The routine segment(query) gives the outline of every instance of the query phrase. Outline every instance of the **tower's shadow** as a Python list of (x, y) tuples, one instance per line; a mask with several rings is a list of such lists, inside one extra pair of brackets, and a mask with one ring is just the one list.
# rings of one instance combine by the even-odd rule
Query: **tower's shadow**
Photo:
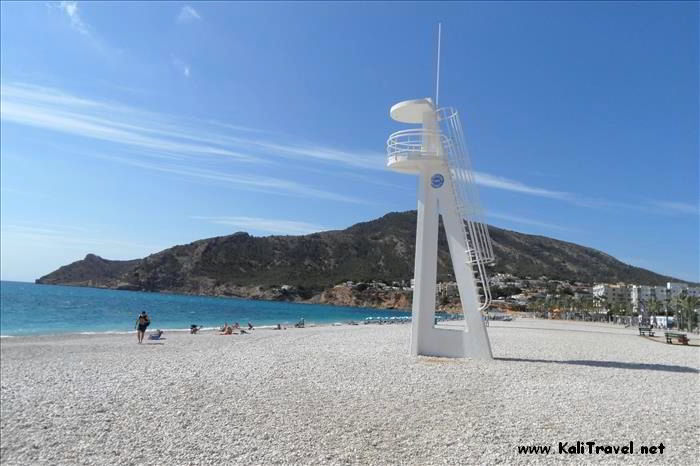
[(579, 360), (555, 360), (533, 359), (520, 358), (500, 357), (494, 357), (494, 360), (514, 362), (524, 362), (573, 365), (596, 367), (601, 367), (621, 369), (662, 371), (666, 372), (687, 373), (700, 373), (700, 370), (691, 367), (675, 365), (636, 363), (631, 363), (615, 361)]

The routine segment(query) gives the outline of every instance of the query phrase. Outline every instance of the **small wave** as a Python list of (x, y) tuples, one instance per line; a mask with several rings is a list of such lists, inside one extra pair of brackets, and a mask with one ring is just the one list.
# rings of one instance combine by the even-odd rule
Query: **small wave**
[[(48, 333), (33, 333), (14, 335), (0, 335), (0, 338), (32, 337), (52, 337), (59, 336), (82, 335), (90, 336), (95, 335), (132, 335), (136, 333), (136, 330), (130, 330), (126, 331), (122, 330), (106, 330), (102, 331), (78, 331), (72, 332)], [(160, 330), (166, 332), (189, 333), (191, 328), (150, 328), (145, 332), (148, 334)], [(221, 327), (201, 327), (200, 330), (205, 331), (217, 330)]]
[[(136, 333), (136, 330), (130, 330), (128, 331), (91, 331), (77, 332), (77, 334), (84, 335), (115, 335), (132, 334)], [(147, 334), (160, 330), (164, 332), (184, 332), (189, 333), (191, 328), (149, 328), (146, 332)], [(201, 327), (200, 330), (214, 330), (220, 327)]]

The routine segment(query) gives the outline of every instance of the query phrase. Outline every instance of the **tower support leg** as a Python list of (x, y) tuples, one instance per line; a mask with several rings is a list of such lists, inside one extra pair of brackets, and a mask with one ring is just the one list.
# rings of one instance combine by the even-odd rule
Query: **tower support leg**
[[(492, 358), (488, 337), (479, 310), (479, 301), (472, 268), (467, 262), (466, 246), (463, 231), (454, 201), (449, 173), (445, 163), (428, 164), (420, 171), (418, 195), (415, 266), (412, 317), (411, 354), (415, 356), (419, 355), (449, 357), (468, 357), (486, 359)], [(434, 323), (435, 318), (439, 216), (442, 213), (456, 279), (465, 316), (466, 329), (437, 328)], [(443, 185), (436, 187), (431, 185), (431, 178), (438, 174), (443, 176)]]
[(417, 215), (416, 247), (412, 312), (412, 324), (411, 355), (425, 354), (420, 350), (425, 346), (425, 340), (431, 333), (434, 327), (436, 282), (437, 278), (437, 254), (439, 218), (436, 194), (430, 184), (431, 170), (423, 170), (419, 175)]
[(466, 241), (463, 230), (464, 226), (456, 207), (452, 194), (443, 192), (440, 196), (439, 202), (448, 243), (450, 251), (455, 278), (458, 286), (461, 303), (465, 318), (466, 332), (464, 336), (465, 357), (492, 359), (492, 353), (488, 336), (479, 307), (480, 301), (476, 284), (473, 267), (467, 262), (468, 258)]

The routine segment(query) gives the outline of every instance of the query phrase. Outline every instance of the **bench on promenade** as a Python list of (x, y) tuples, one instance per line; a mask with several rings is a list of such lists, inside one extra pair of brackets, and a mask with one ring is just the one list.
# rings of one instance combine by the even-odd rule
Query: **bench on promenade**
[(669, 332), (665, 332), (666, 341), (668, 344), (672, 344), (672, 338), (676, 338), (679, 343), (684, 345), (688, 345), (689, 344), (689, 340), (686, 334), (682, 333)]
[(642, 336), (646, 334), (649, 336), (653, 337), (654, 336), (654, 332), (652, 328), (653, 327), (647, 326), (648, 327), (642, 326), (640, 326), (639, 329), (639, 335)]

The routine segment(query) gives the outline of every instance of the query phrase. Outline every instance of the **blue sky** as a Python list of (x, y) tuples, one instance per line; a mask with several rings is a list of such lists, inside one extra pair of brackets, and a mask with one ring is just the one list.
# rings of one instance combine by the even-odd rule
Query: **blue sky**
[(415, 209), (416, 178), (386, 171), (384, 145), (389, 134), (404, 127), (388, 118), (389, 107), (398, 101), (434, 95), (437, 22), (443, 22), (440, 104), (459, 108), (489, 223), (513, 230), (549, 236), (599, 249), (633, 265), (700, 282), (698, 207), (698, 3), (690, 3), (343, 3), (1, 3), (1, 277), (6, 280), (32, 280), (90, 252), (112, 259), (138, 258), (176, 244), (244, 230), (254, 234), (300, 234), (325, 229), (339, 229), (395, 211)]

